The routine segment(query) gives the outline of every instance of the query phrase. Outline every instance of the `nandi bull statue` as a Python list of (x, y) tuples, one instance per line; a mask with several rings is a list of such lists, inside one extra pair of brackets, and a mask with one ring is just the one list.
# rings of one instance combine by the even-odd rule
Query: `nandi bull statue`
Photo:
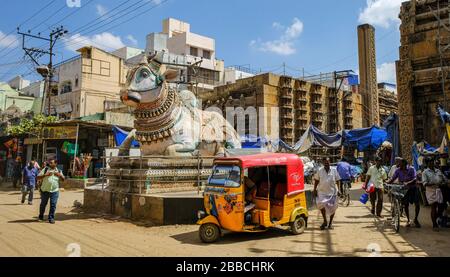
[(142, 155), (190, 156), (197, 154), (205, 156), (224, 156), (226, 148), (241, 148), (239, 136), (233, 127), (218, 112), (204, 111), (198, 108), (197, 100), (192, 92), (185, 90), (180, 92), (169, 86), (168, 82), (177, 78), (178, 70), (171, 69), (159, 62), (158, 57), (162, 52), (147, 56), (136, 66), (129, 71), (125, 88), (121, 92), (121, 101), (128, 106), (135, 107), (134, 115), (136, 119), (134, 123), (135, 128), (128, 136), (121, 148), (119, 155), (126, 155), (133, 139), (139, 140)]

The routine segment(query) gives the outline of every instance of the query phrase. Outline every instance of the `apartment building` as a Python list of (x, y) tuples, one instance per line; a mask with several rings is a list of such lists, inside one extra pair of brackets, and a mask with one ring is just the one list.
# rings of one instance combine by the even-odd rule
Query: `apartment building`
[(50, 105), (50, 113), (59, 117), (69, 119), (92, 115), (104, 112), (105, 102), (110, 101), (116, 102), (120, 101), (120, 90), (125, 85), (126, 77), (126, 68), (124, 65), (124, 59), (117, 55), (113, 54), (92, 46), (87, 46), (78, 50), (80, 55), (55, 66), (56, 70), (55, 77), (57, 84), (52, 91), (51, 98), (46, 97), (44, 109), (48, 114), (48, 108)]

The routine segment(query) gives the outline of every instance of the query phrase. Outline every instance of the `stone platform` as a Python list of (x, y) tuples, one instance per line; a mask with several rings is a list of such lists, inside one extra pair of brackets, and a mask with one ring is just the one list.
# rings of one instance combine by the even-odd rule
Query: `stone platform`
[[(203, 196), (201, 192), (195, 191), (164, 192), (151, 194), (136, 194), (117, 191), (112, 191), (107, 188), (103, 190), (101, 185), (96, 185), (85, 188), (84, 193), (84, 209), (89, 212), (102, 213), (117, 215), (128, 219), (150, 221), (155, 224), (160, 225), (187, 224), (194, 224), (197, 220), (197, 211), (203, 209)], [(307, 185), (306, 194), (308, 209), (313, 209), (312, 187)]]
[(202, 194), (196, 191), (166, 192), (151, 194), (138, 194), (113, 191), (107, 189), (103, 190), (101, 185), (95, 185), (84, 189), (84, 209), (90, 212), (111, 214), (134, 220), (147, 220), (158, 225), (185, 224), (191, 224), (196, 222), (198, 210), (203, 209), (203, 198)]

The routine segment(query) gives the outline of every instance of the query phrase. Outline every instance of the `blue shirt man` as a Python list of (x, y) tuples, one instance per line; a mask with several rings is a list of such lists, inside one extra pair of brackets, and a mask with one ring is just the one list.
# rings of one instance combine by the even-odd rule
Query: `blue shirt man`
[(36, 167), (28, 165), (23, 170), (23, 184), (28, 187), (32, 187), (34, 188), (36, 184), (36, 180), (39, 173), (38, 169)]
[(352, 169), (351, 165), (347, 162), (345, 161), (341, 161), (337, 163), (337, 170), (341, 179), (341, 181), (351, 181), (352, 179)]
[(35, 166), (35, 161), (31, 160), (29, 164), (25, 167), (23, 168), (22, 173), (23, 184), (22, 191), (22, 199), (21, 203), (23, 204), (28, 193), (28, 204), (31, 205), (33, 200), (34, 191), (38, 174), (38, 170)]

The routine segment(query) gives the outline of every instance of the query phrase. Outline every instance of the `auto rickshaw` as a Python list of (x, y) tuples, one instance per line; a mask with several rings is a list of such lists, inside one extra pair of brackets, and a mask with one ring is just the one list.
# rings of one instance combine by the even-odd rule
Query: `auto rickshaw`
[[(205, 210), (198, 212), (199, 235), (201, 240), (206, 243), (216, 242), (223, 233), (222, 229), (234, 232), (262, 232), (271, 227), (280, 226), (289, 226), (292, 234), (302, 234), (307, 226), (308, 215), (304, 185), (304, 174), (302, 160), (295, 154), (284, 154), (268, 153), (254, 155), (220, 158), (215, 159), (212, 175), (208, 178), (208, 183), (204, 191), (204, 204)], [(248, 190), (253, 194), (252, 200), (248, 201)], [(249, 184), (254, 186), (248, 189)]]

